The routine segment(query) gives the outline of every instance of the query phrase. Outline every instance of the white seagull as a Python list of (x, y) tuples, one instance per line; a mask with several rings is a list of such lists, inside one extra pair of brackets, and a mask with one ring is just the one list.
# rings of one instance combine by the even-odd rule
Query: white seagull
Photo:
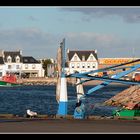
[(37, 116), (37, 113), (32, 111), (28, 109), (27, 110), (27, 115), (31, 116), (29, 117), (33, 117)]

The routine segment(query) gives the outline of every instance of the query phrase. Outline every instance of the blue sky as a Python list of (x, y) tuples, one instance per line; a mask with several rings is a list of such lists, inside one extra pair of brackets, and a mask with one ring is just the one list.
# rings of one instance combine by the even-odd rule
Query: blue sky
[(0, 50), (10, 50), (14, 51), (20, 49), (23, 51), (23, 55), (29, 56), (33, 56), (38, 59), (41, 58), (56, 58), (57, 48), (64, 37), (66, 40), (66, 48), (69, 48), (71, 50), (78, 50), (76, 49), (85, 50), (92, 50), (97, 49), (98, 57), (140, 57), (140, 7), (99, 7), (95, 6), (87, 7), (75, 7), (66, 7), (68, 6), (60, 7), (56, 6), (46, 7), (48, 6), (40, 7), (9, 7), (0, 7)]

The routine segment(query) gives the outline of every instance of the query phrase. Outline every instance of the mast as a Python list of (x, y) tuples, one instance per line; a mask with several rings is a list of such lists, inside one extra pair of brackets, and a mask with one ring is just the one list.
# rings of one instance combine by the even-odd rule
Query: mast
[(62, 51), (60, 47), (59, 46), (57, 53), (57, 62), (58, 74), (56, 86), (56, 99), (59, 104), (60, 96), (60, 90), (61, 80), (61, 76), (62, 68), (61, 70), (62, 60)]
[(60, 54), (62, 55), (61, 60), (62, 64), (61, 65), (62, 70), (61, 68), (62, 72), (61, 70), (60, 85), (60, 89), (58, 89), (59, 91), (59, 100), (58, 113), (56, 114), (64, 116), (67, 115), (68, 98), (67, 95), (67, 83), (65, 75), (65, 65), (66, 61), (65, 48), (65, 39), (63, 39), (63, 40), (60, 44), (60, 48), (62, 53)]

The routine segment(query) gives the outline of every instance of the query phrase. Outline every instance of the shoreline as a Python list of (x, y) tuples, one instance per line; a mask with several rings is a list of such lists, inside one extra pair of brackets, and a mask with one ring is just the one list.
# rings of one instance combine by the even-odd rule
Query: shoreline
[[(31, 78), (27, 79), (18, 79), (18, 82), (23, 84), (24, 85), (56, 85), (57, 82), (57, 78)], [(85, 86), (95, 86), (100, 84), (104, 81), (92, 80), (94, 81), (89, 81), (83, 84)], [(75, 85), (75, 80), (73, 79), (67, 79), (68, 86), (69, 85)], [(111, 83), (108, 85), (121, 86), (129, 86), (124, 84), (119, 83)]]
[(29, 78), (25, 79), (18, 79), (18, 82), (23, 84), (24, 85), (56, 85), (57, 79), (55, 78)]

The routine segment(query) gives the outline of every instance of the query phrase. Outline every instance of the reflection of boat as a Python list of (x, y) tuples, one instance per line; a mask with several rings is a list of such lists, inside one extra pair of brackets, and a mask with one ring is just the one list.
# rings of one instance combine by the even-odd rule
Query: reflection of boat
[(20, 83), (18, 83), (17, 80), (16, 75), (12, 74), (7, 74), (1, 78), (3, 79), (1, 80), (0, 81), (0, 86), (18, 86), (22, 84)]

